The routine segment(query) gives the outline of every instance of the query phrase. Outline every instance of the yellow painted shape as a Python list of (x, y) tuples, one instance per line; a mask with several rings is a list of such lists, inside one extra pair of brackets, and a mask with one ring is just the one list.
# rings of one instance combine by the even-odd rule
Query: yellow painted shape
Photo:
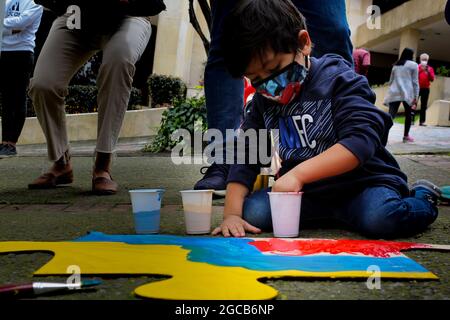
[[(278, 294), (277, 290), (258, 281), (263, 278), (300, 277), (339, 278), (366, 278), (370, 276), (365, 272), (305, 272), (294, 270), (278, 271), (274, 272), (266, 271), (254, 271), (239, 267), (223, 267), (204, 263), (188, 261), (187, 256), (190, 251), (174, 245), (136, 245), (112, 242), (0, 242), (0, 253), (31, 252), (51, 252), (55, 254), (51, 261), (37, 271), (34, 275), (66, 275), (68, 266), (75, 265), (80, 267), (82, 275), (166, 275), (172, 278), (146, 284), (135, 289), (136, 294), (143, 297), (161, 299), (206, 300), (262, 300), (275, 298)], [(431, 272), (417, 273), (389, 273), (380, 273), (384, 278), (438, 279)]]

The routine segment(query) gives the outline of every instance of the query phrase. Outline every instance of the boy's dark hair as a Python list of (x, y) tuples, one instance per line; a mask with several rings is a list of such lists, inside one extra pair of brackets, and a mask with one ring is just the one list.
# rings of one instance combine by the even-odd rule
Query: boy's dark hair
[(290, 0), (239, 0), (237, 4), (225, 20), (222, 41), (221, 43), (226, 66), (233, 77), (242, 77), (246, 69), (250, 62), (255, 56), (264, 57), (267, 50), (272, 49), (275, 54), (295, 52), (298, 48), (298, 33), (302, 30), (306, 30), (306, 22), (304, 17)]

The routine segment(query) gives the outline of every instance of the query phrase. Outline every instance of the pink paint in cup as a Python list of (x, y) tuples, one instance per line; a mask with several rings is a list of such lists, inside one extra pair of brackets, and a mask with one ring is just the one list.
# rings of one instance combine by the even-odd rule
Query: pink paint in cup
[(272, 219), (274, 236), (280, 238), (293, 238), (298, 237), (299, 233), (301, 206), (302, 192), (269, 192)]
[(182, 196), (184, 212), (186, 231), (187, 234), (207, 234), (211, 232), (212, 208), (212, 198), (214, 190), (187, 190), (185, 191), (180, 191)]

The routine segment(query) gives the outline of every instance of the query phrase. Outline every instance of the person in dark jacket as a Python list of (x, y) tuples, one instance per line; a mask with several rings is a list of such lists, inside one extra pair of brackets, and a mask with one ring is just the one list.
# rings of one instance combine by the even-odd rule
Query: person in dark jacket
[[(390, 115), (374, 107), (375, 97), (366, 78), (355, 73), (351, 64), (338, 55), (328, 54), (320, 58), (311, 58), (312, 43), (302, 15), (289, 0), (246, 0), (239, 3), (226, 20), (223, 39), (225, 62), (231, 74), (236, 77), (245, 76), (251, 80), (257, 92), (253, 100), (254, 105), (242, 126), (244, 132), (250, 129), (268, 129), (279, 135), (277, 149), (282, 164), (271, 192), (304, 192), (302, 202), (301, 221), (324, 219), (341, 221), (360, 233), (372, 238), (391, 238), (413, 235), (426, 229), (438, 216), (437, 202), (440, 195), (440, 189), (427, 180), (417, 181), (409, 191), (406, 177), (393, 157), (385, 148), (389, 129), (393, 124)], [(223, 223), (212, 232), (229, 236), (244, 236), (246, 231), (255, 233), (272, 230), (271, 212), (267, 190), (249, 194), (260, 168), (260, 163), (236, 164), (231, 165), (228, 181)]]

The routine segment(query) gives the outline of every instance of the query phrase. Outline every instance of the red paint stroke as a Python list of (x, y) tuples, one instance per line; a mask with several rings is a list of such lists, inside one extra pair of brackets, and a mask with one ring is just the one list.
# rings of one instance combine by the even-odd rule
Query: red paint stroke
[(310, 240), (306, 239), (300, 240), (287, 240), (273, 238), (275, 239), (256, 240), (249, 243), (254, 246), (262, 252), (268, 253), (297, 256), (303, 256), (323, 253), (334, 254), (334, 255), (344, 253), (355, 255), (364, 255), (383, 258), (388, 258), (392, 255), (400, 255), (401, 251), (413, 249), (421, 249), (430, 248), (430, 246), (422, 244), (401, 242), (374, 241), (366, 240), (326, 240), (316, 239)]

